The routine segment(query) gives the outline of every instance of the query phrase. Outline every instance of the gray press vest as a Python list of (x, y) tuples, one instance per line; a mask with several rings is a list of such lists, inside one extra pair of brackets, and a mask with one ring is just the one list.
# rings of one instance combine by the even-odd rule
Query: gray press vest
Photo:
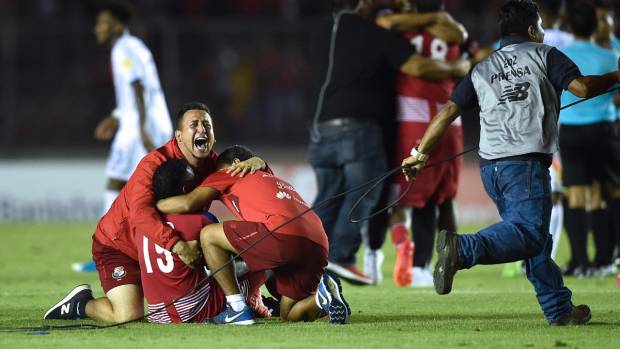
[(554, 87), (547, 77), (547, 56), (552, 47), (532, 42), (524, 42), (505, 46), (474, 67), (471, 76), (480, 107), (480, 136), (479, 153), (482, 158), (489, 160), (531, 153), (544, 153), (551, 154), (557, 150), (558, 134), (559, 97)]

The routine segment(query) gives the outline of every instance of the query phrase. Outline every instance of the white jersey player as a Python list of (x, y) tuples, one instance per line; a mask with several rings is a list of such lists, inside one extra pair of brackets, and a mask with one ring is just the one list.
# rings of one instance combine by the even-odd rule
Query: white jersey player
[[(121, 3), (110, 3), (100, 8), (96, 18), (95, 33), (98, 44), (111, 48), (111, 62), (116, 98), (116, 107), (113, 112), (99, 123), (95, 130), (95, 138), (99, 140), (108, 140), (113, 138), (110, 154), (106, 166), (107, 183), (104, 195), (103, 214), (108, 210), (142, 158), (151, 150), (162, 145), (172, 137), (172, 125), (153, 57), (150, 51), (140, 39), (130, 34), (127, 27), (131, 14), (127, 6)], [(76, 263), (71, 266), (74, 270), (87, 272), (96, 270), (95, 263), (91, 261), (86, 263)]]
[(97, 126), (95, 133), (96, 139), (107, 140), (114, 136), (106, 170), (108, 181), (106, 190), (104, 212), (107, 210), (133, 172), (142, 157), (151, 150), (164, 144), (172, 135), (172, 125), (153, 57), (150, 51), (140, 39), (129, 34), (127, 24), (131, 15), (125, 6), (115, 4), (102, 7), (96, 18), (95, 33), (99, 44), (111, 47), (111, 63), (114, 80), (117, 108)]

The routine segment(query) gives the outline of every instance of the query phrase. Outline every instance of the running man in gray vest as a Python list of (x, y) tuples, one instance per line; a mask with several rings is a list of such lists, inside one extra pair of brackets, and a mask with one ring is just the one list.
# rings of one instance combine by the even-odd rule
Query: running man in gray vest
[(423, 168), (431, 150), (454, 119), (467, 109), (480, 105), (480, 173), (486, 191), (494, 202), (503, 220), (472, 235), (464, 235), (443, 231), (438, 236), (436, 246), (438, 258), (434, 273), (434, 286), (439, 295), (451, 292), (454, 275), (460, 269), (467, 269), (478, 264), (494, 264), (526, 260), (527, 277), (534, 287), (538, 301), (548, 322), (553, 325), (586, 324), (592, 316), (587, 305), (574, 306), (571, 301), (571, 291), (565, 287), (560, 270), (550, 257), (552, 242), (549, 228), (552, 203), (551, 198), (549, 168), (552, 156), (558, 146), (558, 131), (559, 97), (562, 90), (567, 90), (579, 97), (589, 97), (602, 93), (617, 82), (618, 71), (598, 76), (582, 76), (575, 64), (555, 48), (542, 44), (544, 36), (537, 5), (530, 0), (510, 0), (501, 8), (499, 21), (502, 37), (501, 48), (476, 66), (457, 87), (449, 101), (433, 119), (420, 143), (403, 162), (403, 171), (408, 180)]

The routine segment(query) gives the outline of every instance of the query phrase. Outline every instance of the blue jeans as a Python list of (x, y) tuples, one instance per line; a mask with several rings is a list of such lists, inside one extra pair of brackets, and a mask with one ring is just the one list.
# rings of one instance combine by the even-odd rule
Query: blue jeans
[(571, 310), (571, 291), (564, 286), (560, 269), (550, 257), (552, 246), (552, 239), (549, 233), (549, 226), (552, 207), (549, 170), (540, 161), (500, 161), (481, 167), (480, 172), (485, 191), (494, 202), (503, 221), (499, 222), (472, 235), (459, 235), (459, 249), (461, 268), (469, 268), (478, 264), (494, 264), (525, 260), (527, 277), (534, 287), (538, 301), (548, 321), (553, 322), (560, 316)]
[[(373, 123), (361, 123), (338, 126), (319, 125), (320, 140), (310, 142), (308, 153), (308, 160), (314, 169), (318, 185), (318, 193), (314, 203), (318, 203), (328, 198), (351, 189), (370, 180), (386, 172), (387, 164), (381, 128)], [(355, 263), (355, 255), (361, 243), (360, 223), (351, 223), (348, 217), (352, 207), (368, 187), (338, 198), (315, 210), (322, 222), (329, 239), (329, 260), (337, 263), (346, 265)], [(358, 218), (369, 215), (380, 197), (382, 186), (379, 186), (361, 202), (353, 213), (352, 218)]]

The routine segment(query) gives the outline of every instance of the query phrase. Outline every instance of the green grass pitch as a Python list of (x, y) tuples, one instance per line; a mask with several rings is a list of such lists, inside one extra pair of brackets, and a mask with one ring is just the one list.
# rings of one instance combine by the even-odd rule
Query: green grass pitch
[[(380, 287), (355, 287), (344, 283), (344, 292), (353, 310), (350, 325), (330, 325), (324, 319), (313, 323), (290, 324), (275, 320), (261, 320), (258, 325), (247, 327), (217, 326), (200, 324), (154, 325), (143, 322), (104, 330), (53, 331), (43, 336), (26, 333), (0, 333), (0, 348), (112, 348), (292, 348), (450, 348), (454, 347), (497, 348), (620, 348), (620, 291), (613, 278), (597, 279), (567, 279), (566, 283), (573, 291), (574, 303), (589, 303), (593, 313), (592, 321), (587, 327), (548, 327), (536, 302), (532, 288), (525, 277), (500, 278), (501, 266), (481, 266), (457, 273), (452, 294), (445, 296), (436, 295), (432, 288), (419, 289), (397, 288), (392, 281), (390, 272), (394, 257), (394, 247), (388, 242), (383, 249), (386, 254), (384, 269), (386, 278)], [(45, 311), (78, 283), (91, 283), (97, 297), (102, 294), (96, 273), (80, 274), (70, 271), (70, 263), (90, 257), (90, 237), (95, 223), (20, 224), (0, 224), (0, 233), (3, 243), (0, 248), (0, 327), (34, 326), (47, 324), (64, 325), (72, 322), (45, 322), (40, 319)], [(567, 252), (566, 240), (562, 241), (561, 253)], [(558, 261), (565, 263), (563, 253)]]

